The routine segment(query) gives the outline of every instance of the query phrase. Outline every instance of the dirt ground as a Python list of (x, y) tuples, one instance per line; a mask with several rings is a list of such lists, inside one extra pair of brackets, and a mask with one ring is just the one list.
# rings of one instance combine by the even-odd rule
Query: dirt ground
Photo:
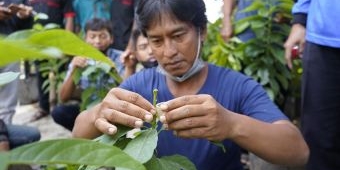
[(55, 139), (60, 138), (67, 138), (71, 137), (71, 133), (70, 131), (55, 123), (50, 115), (47, 116), (40, 119), (36, 121), (30, 122), (30, 121), (35, 113), (38, 112), (38, 107), (36, 103), (34, 104), (22, 105), (17, 107), (17, 109), (16, 113), (13, 118), (13, 124), (16, 124), (25, 125), (37, 127), (41, 132), (41, 140)]

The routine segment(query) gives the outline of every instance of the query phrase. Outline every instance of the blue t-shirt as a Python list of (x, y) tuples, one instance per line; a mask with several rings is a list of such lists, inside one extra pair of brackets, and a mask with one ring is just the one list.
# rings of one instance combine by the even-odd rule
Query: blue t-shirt
[[(261, 85), (250, 78), (245, 76), (240, 73), (224, 68), (209, 64), (208, 72), (208, 76), (204, 84), (197, 94), (208, 94), (212, 96), (224, 107), (234, 112), (246, 115), (262, 121), (270, 123), (279, 120), (287, 120), (287, 118), (269, 98)], [(157, 150), (158, 156), (168, 156), (178, 154), (185, 156), (191, 160), (196, 165), (197, 169), (206, 170), (206, 169), (213, 170), (241, 170), (242, 168), (240, 161), (240, 148), (234, 143), (229, 140), (224, 140), (223, 143), (227, 150), (224, 154), (222, 149), (218, 147), (206, 140), (202, 139), (184, 139), (174, 136), (171, 131), (162, 131), (159, 135)], [(169, 90), (166, 81), (166, 77), (156, 71), (156, 68), (145, 69), (133, 75), (123, 82), (120, 87), (133, 91), (138, 93), (151, 102), (153, 101), (152, 92), (157, 87), (158, 91), (157, 102), (164, 102), (173, 99), (174, 97)]]
[(338, 27), (340, 22), (340, 18), (338, 17), (338, 13), (340, 10), (340, 1), (336, 0), (299, 0), (294, 6), (292, 10), (293, 14), (304, 13), (308, 15), (307, 19), (306, 36), (307, 40), (316, 44), (338, 48), (340, 48), (340, 32)]

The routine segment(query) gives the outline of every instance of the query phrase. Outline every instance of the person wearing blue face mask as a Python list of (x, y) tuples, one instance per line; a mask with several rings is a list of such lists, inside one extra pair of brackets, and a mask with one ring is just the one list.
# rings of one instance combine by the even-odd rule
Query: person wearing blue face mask
[[(201, 52), (207, 32), (207, 19), (205, 13), (205, 5), (203, 0), (141, 0), (137, 8), (137, 26), (148, 39), (149, 44), (158, 63), (158, 67), (142, 70), (123, 81), (120, 86), (112, 89), (100, 103), (92, 108), (81, 113), (77, 118), (72, 133), (74, 137), (92, 139), (104, 133), (112, 135), (117, 132), (117, 125), (123, 125), (136, 128), (142, 127), (144, 122), (151, 122), (156, 111), (153, 105), (153, 89), (158, 89), (157, 102), (163, 103), (159, 106), (164, 114), (159, 118), (166, 130), (159, 133), (156, 151), (159, 157), (177, 154), (185, 156), (194, 163), (197, 169), (202, 170), (208, 169), (213, 170), (243, 170), (240, 160), (241, 147), (272, 163), (292, 166), (305, 164), (309, 155), (309, 150), (300, 132), (288, 119), (269, 98), (262, 86), (252, 79), (235, 71), (203, 62), (201, 58)], [(224, 152), (210, 141), (221, 142), (228, 151)]]

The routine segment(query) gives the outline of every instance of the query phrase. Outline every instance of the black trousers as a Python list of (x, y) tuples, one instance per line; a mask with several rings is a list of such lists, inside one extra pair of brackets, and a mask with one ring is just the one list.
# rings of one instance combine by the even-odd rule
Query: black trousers
[(306, 167), (307, 170), (340, 170), (340, 48), (333, 48), (319, 45), (307, 42), (303, 56), (303, 66), (302, 89), (302, 109), (301, 126), (304, 137), (310, 148), (310, 157)]

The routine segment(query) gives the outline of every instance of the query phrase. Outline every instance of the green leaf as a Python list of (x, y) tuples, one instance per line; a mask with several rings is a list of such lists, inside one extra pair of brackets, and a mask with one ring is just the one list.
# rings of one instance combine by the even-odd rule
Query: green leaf
[(26, 39), (32, 35), (33, 34), (37, 32), (38, 31), (33, 30), (29, 29), (31, 30), (25, 30), (17, 31), (13, 33), (12, 33), (5, 38), (8, 40), (22, 40)]
[(148, 129), (135, 138), (125, 147), (124, 152), (125, 152), (137, 160), (142, 163), (144, 163), (151, 159), (152, 156), (157, 145), (158, 138), (158, 134), (156, 129), (150, 129), (152, 128)]
[(256, 62), (255, 62), (251, 64), (246, 67), (244, 71), (246, 75), (251, 76), (257, 68), (258, 67), (258, 63)]
[(81, 79), (82, 74), (83, 70), (82, 68), (75, 68), (74, 72), (72, 76), (73, 82), (74, 80), (74, 84), (78, 85)]
[(194, 164), (187, 158), (183, 156), (179, 155), (175, 155), (171, 156), (167, 156), (160, 158), (153, 157), (150, 161), (145, 164), (146, 168), (149, 170), (196, 170), (196, 168)]
[(253, 3), (249, 6), (243, 10), (241, 11), (244, 12), (248, 12), (256, 10), (263, 8), (264, 8), (264, 3), (260, 1), (253, 1)]
[(269, 9), (263, 8), (262, 8), (258, 10), (258, 15), (259, 15), (266, 18), (269, 17), (270, 13), (268, 10)]
[(241, 33), (247, 29), (250, 25), (250, 23), (248, 22), (243, 22), (243, 23), (235, 25), (234, 32), (236, 35)]
[(0, 58), (1, 58), (0, 62), (0, 66), (3, 66), (13, 62), (19, 61), (22, 59), (43, 59), (48, 58), (53, 56), (47, 56), (49, 55), (43, 53), (37, 49), (31, 44), (25, 41), (21, 40), (8, 40), (2, 39), (4, 40), (0, 40)]
[(119, 138), (123, 137), (128, 131), (132, 129), (132, 128), (120, 125), (117, 125), (117, 130), (118, 130), (116, 134), (112, 136), (107, 135), (105, 134), (99, 137), (94, 140), (95, 141), (103, 143), (110, 145), (112, 145), (113, 146)]
[(85, 69), (82, 73), (82, 76), (87, 77), (91, 74), (96, 72), (97, 70), (96, 71), (97, 67), (94, 65), (88, 65), (88, 67), (87, 65)]
[(120, 167), (127, 168), (133, 170), (137, 169), (140, 170), (145, 170), (144, 166), (140, 163), (136, 161), (118, 148), (89, 140), (79, 139), (59, 139), (57, 140), (52, 140), (33, 143), (11, 150), (8, 155), (10, 160), (6, 161), (6, 165), (11, 164), (72, 164), (95, 165), (111, 167)]
[(224, 153), (226, 152), (226, 149), (222, 142), (216, 142), (210, 141), (211, 143), (221, 148)]
[(6, 170), (8, 165), (9, 159), (9, 153), (7, 152), (0, 152), (0, 170)]
[(288, 82), (288, 78), (285, 77), (279, 74), (277, 74), (276, 77), (279, 81), (281, 85), (284, 89), (288, 89), (289, 85)]
[(269, 97), (272, 101), (275, 99), (275, 95), (272, 89), (270, 88), (265, 88), (266, 91)]
[(257, 71), (257, 75), (259, 76), (261, 81), (260, 82), (261, 85), (266, 85), (269, 81), (269, 73), (268, 69), (262, 68)]
[(97, 68), (98, 68), (105, 72), (106, 73), (110, 72), (111, 68), (111, 66), (106, 63), (104, 63), (100, 62), (96, 64)]
[(0, 89), (1, 87), (2, 86), (6, 84), (9, 83), (14, 80), (17, 79), (20, 73), (18, 72), (3, 72), (5, 73), (0, 73)]
[(114, 66), (114, 65), (113, 61), (112, 61), (101, 52), (84, 41), (71, 32), (60, 29), (51, 29), (53, 30), (48, 30), (39, 32), (32, 35), (28, 40), (32, 43), (43, 46), (51, 47), (56, 47), (58, 48), (66, 54), (73, 56), (87, 56), (98, 61), (102, 61)]

